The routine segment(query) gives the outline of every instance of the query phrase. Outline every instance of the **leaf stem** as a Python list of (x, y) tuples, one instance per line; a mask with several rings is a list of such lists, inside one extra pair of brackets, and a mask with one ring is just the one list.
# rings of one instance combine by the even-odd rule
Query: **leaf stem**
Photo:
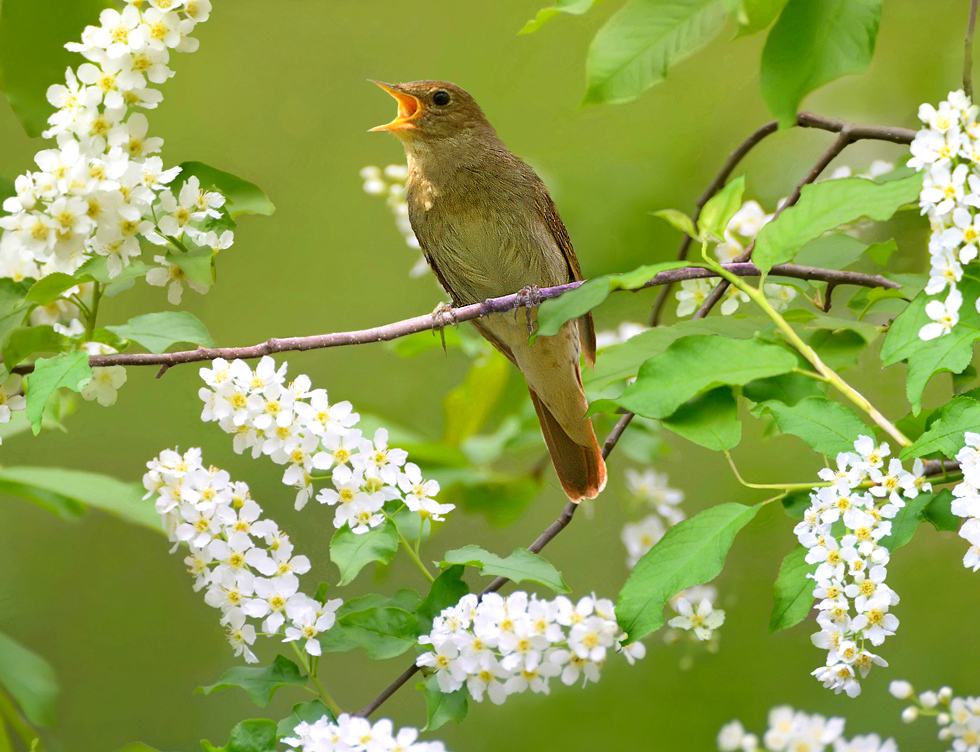
[(413, 548), (411, 544), (405, 537), (398, 528), (391, 516), (383, 512), (388, 520), (394, 525), (399, 541), (399, 543), (409, 556), (426, 579), (431, 583), (435, 581), (435, 577), (431, 574), (419, 556)]
[(290, 644), (297, 656), (301, 665), (307, 673), (307, 678), (314, 683), (320, 697), (328, 708), (333, 712), (335, 716), (339, 716), (343, 711), (332, 697), (318, 677), (315, 671), (311, 670), (310, 664), (303, 653), (298, 646), (296, 641), (291, 641)]
[(85, 335), (87, 341), (92, 339), (96, 325), (96, 321), (100, 303), (104, 289), (102, 283), (96, 282), (93, 288), (92, 301), (89, 313), (87, 317), (87, 323)]
[(800, 483), (764, 484), (758, 484), (749, 482), (744, 479), (739, 472), (729, 451), (725, 450), (724, 454), (735, 477), (741, 484), (749, 488), (758, 489), (772, 489), (785, 491), (785, 492), (762, 503), (767, 503), (776, 498), (780, 498), (790, 491), (807, 490), (818, 487), (823, 487), (832, 485), (831, 483), (820, 481), (815, 481)]
[(13, 701), (0, 689), (0, 714), (14, 731), (32, 752), (46, 752), (43, 743), (38, 733), (22, 719)]

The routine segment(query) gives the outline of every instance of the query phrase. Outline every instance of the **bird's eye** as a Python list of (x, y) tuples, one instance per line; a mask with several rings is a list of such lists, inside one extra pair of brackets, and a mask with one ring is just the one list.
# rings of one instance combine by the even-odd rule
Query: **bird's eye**
[(433, 102), (438, 106), (443, 106), (447, 105), (450, 101), (450, 96), (448, 92), (441, 90), (436, 92), (433, 96)]

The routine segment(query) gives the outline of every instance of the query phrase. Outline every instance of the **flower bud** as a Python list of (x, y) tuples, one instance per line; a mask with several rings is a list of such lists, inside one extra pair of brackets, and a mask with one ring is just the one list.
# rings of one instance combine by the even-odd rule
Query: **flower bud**
[(914, 695), (914, 690), (912, 686), (908, 681), (900, 680), (893, 680), (889, 686), (889, 693), (897, 699), (904, 700), (910, 699)]
[(916, 706), (908, 706), (902, 713), (901, 718), (903, 722), (909, 724), (914, 722), (918, 718), (919, 710)]

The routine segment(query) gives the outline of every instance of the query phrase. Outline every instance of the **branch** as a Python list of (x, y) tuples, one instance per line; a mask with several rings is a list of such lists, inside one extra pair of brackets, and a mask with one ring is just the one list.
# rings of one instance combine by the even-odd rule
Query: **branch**
[[(423, 331), (438, 330), (451, 323), (455, 324), (507, 311), (526, 305), (526, 296), (517, 293), (437, 313), (428, 314), (373, 328), (301, 337), (273, 338), (258, 344), (241, 347), (205, 348), (167, 353), (122, 353), (89, 357), (91, 367), (123, 366), (161, 366), (161, 374), (172, 366), (221, 358), (230, 359), (250, 359), (285, 351), (301, 351), (388, 341)], [(898, 289), (901, 285), (878, 275), (787, 264), (774, 266), (770, 275), (862, 286)], [(698, 266), (660, 272), (643, 287), (653, 287), (683, 280), (719, 276), (716, 272)], [(584, 280), (539, 290), (541, 300), (555, 298), (582, 285)], [(760, 270), (751, 263), (733, 263), (724, 267), (733, 274), (740, 276), (761, 276)], [(13, 373), (25, 374), (33, 371), (34, 364), (21, 364), (12, 369)]]
[(963, 84), (963, 88), (966, 96), (972, 99), (972, 95), (973, 39), (977, 16), (978, 8), (978, 0), (972, 0), (971, 3), (967, 29), (964, 45)]

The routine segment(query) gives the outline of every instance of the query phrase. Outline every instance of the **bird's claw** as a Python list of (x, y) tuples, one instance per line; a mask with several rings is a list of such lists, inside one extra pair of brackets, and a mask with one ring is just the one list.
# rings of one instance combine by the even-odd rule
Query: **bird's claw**
[(454, 308), (450, 303), (443, 301), (438, 304), (431, 314), (433, 320), (433, 324), (432, 328), (433, 332), (438, 332), (441, 339), (444, 352), (447, 352), (444, 330), (449, 323), (457, 327), (459, 323), (456, 317)]
[(516, 293), (517, 306), (515, 308), (515, 323), (518, 319), (518, 312), (523, 307), (525, 313), (528, 335), (533, 334), (534, 328), (534, 318), (532, 314), (532, 310), (539, 306), (543, 300), (540, 293), (540, 288), (535, 285), (528, 285)]

